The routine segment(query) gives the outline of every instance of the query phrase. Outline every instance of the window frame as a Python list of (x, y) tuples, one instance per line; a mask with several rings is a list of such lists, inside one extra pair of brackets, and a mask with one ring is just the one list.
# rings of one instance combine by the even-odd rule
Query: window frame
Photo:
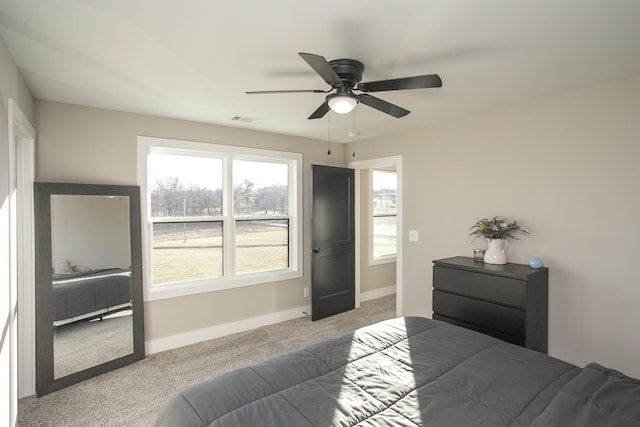
[[(397, 262), (398, 244), (396, 240), (396, 252), (390, 255), (374, 256), (374, 220), (373, 191), (374, 193), (373, 176), (374, 170), (377, 170), (387, 172), (392, 172), (396, 174), (396, 181), (397, 179), (397, 170), (386, 170), (385, 168), (373, 167), (368, 170), (369, 185), (368, 186), (368, 247), (368, 265), (379, 265)], [(395, 215), (396, 219), (396, 228), (397, 226), (397, 220), (398, 216), (397, 211)], [(399, 238), (397, 234), (395, 239)], [(390, 215), (384, 215), (387, 216), (392, 216)]]
[[(145, 301), (150, 301), (255, 285), (303, 277), (303, 197), (302, 190), (303, 157), (301, 153), (277, 151), (163, 138), (138, 136), (138, 183), (141, 192), (142, 228), (142, 246), (144, 291)], [(149, 166), (149, 156), (151, 152), (168, 154), (206, 156), (222, 158), (223, 188), (223, 211), (221, 216), (198, 218), (201, 220), (222, 221), (223, 230), (223, 276), (219, 277), (190, 280), (158, 285), (152, 284), (152, 230), (153, 222), (150, 215)], [(288, 215), (268, 216), (233, 216), (233, 188), (232, 163), (234, 159), (286, 163), (288, 167)], [(276, 270), (235, 274), (235, 237), (236, 221), (251, 219), (287, 219), (289, 223), (289, 267)], [(188, 222), (197, 218), (184, 217)]]

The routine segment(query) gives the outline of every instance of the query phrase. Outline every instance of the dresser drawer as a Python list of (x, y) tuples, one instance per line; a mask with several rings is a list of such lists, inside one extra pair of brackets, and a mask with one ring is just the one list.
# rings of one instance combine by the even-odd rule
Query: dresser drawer
[(494, 276), (486, 274), (460, 270), (445, 267), (435, 266), (433, 270), (433, 285), (435, 289), (479, 299), (485, 300), (520, 308), (525, 308), (526, 300), (526, 282), (522, 280)]
[(526, 341), (524, 337), (519, 337), (511, 335), (478, 325), (468, 323), (464, 321), (433, 313), (433, 320), (440, 320), (448, 323), (454, 325), (459, 326), (485, 334), (515, 345), (524, 346), (526, 345)]
[(517, 337), (525, 337), (525, 311), (520, 309), (492, 303), (446, 292), (435, 290), (433, 292), (433, 309), (434, 313), (454, 319), (461, 320), (465, 322), (492, 329), (496, 331)]

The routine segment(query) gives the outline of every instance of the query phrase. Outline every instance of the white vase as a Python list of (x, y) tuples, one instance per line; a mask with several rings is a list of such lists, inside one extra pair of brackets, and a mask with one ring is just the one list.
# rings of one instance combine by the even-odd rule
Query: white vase
[(488, 239), (488, 247), (485, 253), (484, 258), (484, 262), (490, 264), (507, 264), (507, 257), (505, 252), (508, 242), (504, 239)]

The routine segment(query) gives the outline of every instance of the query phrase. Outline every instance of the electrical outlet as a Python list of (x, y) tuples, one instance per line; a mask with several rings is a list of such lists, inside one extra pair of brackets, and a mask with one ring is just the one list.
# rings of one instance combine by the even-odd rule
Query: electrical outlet
[(409, 240), (412, 241), (417, 242), (419, 239), (419, 234), (417, 230), (409, 230)]
[(309, 287), (305, 287), (303, 290), (303, 296), (304, 298), (308, 298), (310, 295), (310, 289)]

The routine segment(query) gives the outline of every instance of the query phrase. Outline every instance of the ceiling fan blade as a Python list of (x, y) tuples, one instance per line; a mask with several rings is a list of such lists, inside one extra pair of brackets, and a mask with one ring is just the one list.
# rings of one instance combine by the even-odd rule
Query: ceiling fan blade
[(315, 89), (313, 90), (275, 90), (253, 91), (247, 91), (244, 93), (249, 94), (267, 94), (288, 93), (327, 93), (327, 91), (319, 90)]
[(360, 83), (355, 89), (365, 92), (375, 92), (399, 90), (428, 88), (441, 87), (443, 82), (437, 74), (433, 74), (429, 75), (425, 75), (403, 78)]
[(316, 119), (324, 117), (330, 109), (328, 104), (326, 101), (318, 107), (308, 118), (309, 119)]
[(343, 82), (325, 58), (321, 56), (313, 54), (307, 53), (299, 53), (300, 56), (329, 84), (333, 87), (343, 87)]
[(357, 95), (361, 103), (397, 118), (403, 117), (410, 113), (410, 111), (396, 105), (390, 103), (379, 98), (366, 94)]

